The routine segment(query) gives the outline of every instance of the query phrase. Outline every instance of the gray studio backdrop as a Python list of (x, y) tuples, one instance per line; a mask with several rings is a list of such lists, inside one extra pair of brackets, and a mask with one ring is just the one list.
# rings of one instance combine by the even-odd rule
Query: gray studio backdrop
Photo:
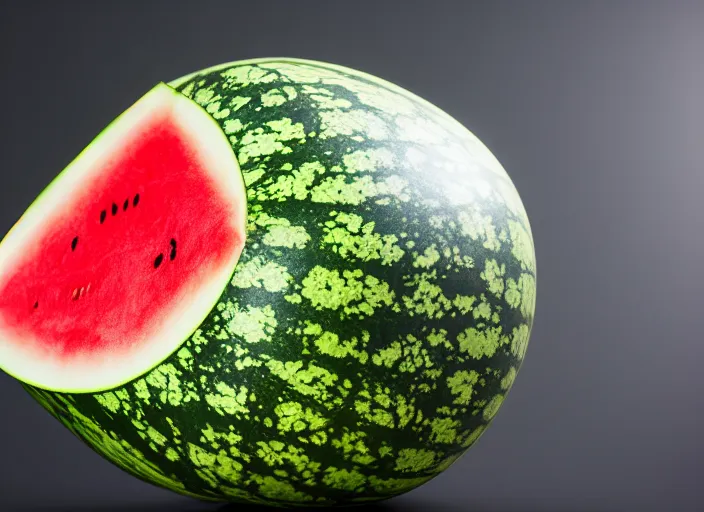
[[(525, 364), (495, 423), (469, 453), (438, 479), (378, 510), (557, 511), (704, 511), (704, 402), (700, 371), (704, 355), (704, 2), (649, 1), (362, 1), (102, 2), (6, 0), (0, 3), (0, 226), (3, 235), (36, 195), (109, 121), (155, 84), (213, 64), (257, 56), (294, 56), (335, 62), (381, 76), (427, 98), (459, 119), (485, 142), (511, 174), (530, 215), (538, 256), (538, 295), (536, 320)], [(85, 447), (3, 374), (0, 378), (0, 510), (183, 512), (214, 509), (146, 485), (121, 472)]]

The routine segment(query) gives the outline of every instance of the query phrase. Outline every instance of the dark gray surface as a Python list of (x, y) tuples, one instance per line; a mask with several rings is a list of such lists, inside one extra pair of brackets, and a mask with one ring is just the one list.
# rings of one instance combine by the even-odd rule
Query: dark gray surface
[[(432, 101), (467, 125), (492, 149), (514, 179), (531, 218), (538, 256), (538, 300), (536, 321), (525, 364), (497, 420), (473, 449), (447, 472), (420, 489), (373, 510), (542, 511), (704, 511), (704, 414), (700, 368), (704, 357), (702, 295), (704, 287), (704, 139), (704, 3), (627, 1), (402, 2), (286, 1), (96, 2), (0, 1), (0, 230), (4, 234), (42, 188), (111, 120), (156, 83), (220, 62), (260, 56), (295, 56), (335, 62), (387, 78)], [(215, 510), (141, 483), (107, 463), (75, 439), (4, 375), (0, 375), (0, 510), (183, 512)]]

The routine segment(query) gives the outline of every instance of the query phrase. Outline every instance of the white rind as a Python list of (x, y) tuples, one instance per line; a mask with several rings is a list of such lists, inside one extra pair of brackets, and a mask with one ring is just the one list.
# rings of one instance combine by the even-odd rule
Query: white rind
[(177, 350), (200, 325), (216, 304), (233, 273), (244, 243), (246, 215), (246, 193), (237, 160), (226, 136), (214, 120), (197, 104), (164, 84), (159, 84), (116, 119), (62, 172), (32, 204), (0, 243), (0, 285), (8, 278), (7, 272), (13, 270), (26, 245), (36, 239), (49, 214), (63, 209), (71, 199), (70, 191), (79, 190), (98, 176), (113, 154), (111, 150), (129, 137), (131, 131), (150, 120), (152, 116), (167, 113), (195, 152), (198, 160), (214, 181), (224, 197), (233, 203), (232, 229), (242, 235), (241, 243), (226, 262), (203, 280), (182, 291), (169, 315), (141, 340), (131, 340), (131, 353), (103, 353), (99, 355), (82, 355), (68, 358), (44, 349), (38, 341), (25, 338), (17, 339), (7, 327), (0, 310), (0, 368), (21, 381), (48, 390), (64, 392), (99, 392), (125, 384), (152, 369)]

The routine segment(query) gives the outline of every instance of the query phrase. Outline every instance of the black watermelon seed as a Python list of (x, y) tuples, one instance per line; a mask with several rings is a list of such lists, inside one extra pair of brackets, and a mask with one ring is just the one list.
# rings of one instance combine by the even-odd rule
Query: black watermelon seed
[(163, 260), (163, 254), (159, 254), (156, 258), (154, 262), (154, 267), (155, 269), (159, 267)]
[(124, 202), (123, 207), (123, 211), (126, 211), (129, 205), (129, 199), (126, 199)]
[(106, 210), (102, 210), (100, 216), (100, 222), (102, 225), (105, 220), (106, 216)]
[(78, 241), (78, 236), (75, 236), (71, 243), (71, 250), (74, 251), (77, 245)]
[(38, 301), (35, 301), (35, 302), (33, 306), (34, 309), (37, 309), (38, 307)]
[(113, 216), (117, 214), (118, 210), (118, 206), (114, 203), (112, 205), (112, 214)]
[(140, 198), (139, 194), (136, 194), (134, 197), (133, 202), (133, 206), (137, 207), (136, 206), (138, 205)]

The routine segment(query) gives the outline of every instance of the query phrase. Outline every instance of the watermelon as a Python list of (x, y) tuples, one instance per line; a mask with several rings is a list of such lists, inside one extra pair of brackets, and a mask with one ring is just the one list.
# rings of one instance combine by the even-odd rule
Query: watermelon
[[(161, 333), (142, 335), (142, 324), (153, 314), (179, 347), (154, 368), (128, 382), (91, 392), (73, 392), (25, 382), (27, 391), (73, 433), (106, 458), (140, 479), (200, 499), (304, 507), (361, 503), (386, 499), (417, 487), (445, 470), (477, 441), (499, 410), (523, 362), (534, 318), (536, 293), (535, 251), (527, 214), (511, 179), (491, 152), (457, 121), (417, 96), (381, 79), (340, 66), (298, 59), (257, 59), (208, 68), (174, 81), (169, 85), (204, 109), (226, 136), (246, 185), (246, 241), (240, 254), (231, 258), (237, 264), (213, 307), (193, 331), (169, 329), (169, 314), (159, 300), (138, 315), (121, 318), (128, 345), (158, 344)], [(55, 210), (73, 221), (71, 213), (100, 212), (108, 192), (132, 190), (137, 179), (126, 175), (95, 182), (95, 195), (79, 193), (85, 210), (67, 209), (51, 203), (37, 210)], [(160, 211), (134, 222), (182, 225), (184, 240), (200, 229), (206, 213), (174, 207), (166, 221)], [(13, 313), (17, 325), (29, 322), (34, 278), (5, 261), (5, 274), (12, 275), (23, 312)], [(93, 277), (109, 279), (108, 272), (119, 272), (125, 289), (115, 300), (127, 300), (146, 283), (112, 263), (91, 270)], [(32, 256), (37, 271), (48, 272), (58, 257), (65, 263), (72, 254), (63, 248)], [(57, 245), (72, 241), (67, 224), (41, 223), (47, 237), (58, 229)], [(85, 282), (76, 266), (76, 277), (57, 266), (51, 276), (62, 282)], [(148, 244), (152, 255), (170, 235), (159, 226)], [(228, 243), (205, 240), (203, 250), (217, 252)], [(36, 246), (37, 235), (23, 236), (22, 251)], [(128, 243), (122, 258), (147, 251)], [(70, 362), (68, 368), (82, 367), (92, 374), (91, 361)], [(194, 303), (209, 295), (197, 287), (190, 290)], [(145, 171), (165, 179), (173, 170), (161, 168)], [(86, 299), (85, 313), (92, 321), (99, 316)], [(219, 203), (226, 209), (227, 198), (237, 196), (221, 192)], [(19, 337), (3, 337), (3, 345), (15, 345)]]
[(237, 161), (222, 130), (202, 108), (164, 84), (159, 84), (117, 119), (59, 175), (23, 215), (0, 244), (0, 367), (25, 382), (53, 390), (80, 392), (103, 390), (127, 383), (157, 365), (177, 349), (210, 313), (226, 286), (245, 242), (246, 196)]

